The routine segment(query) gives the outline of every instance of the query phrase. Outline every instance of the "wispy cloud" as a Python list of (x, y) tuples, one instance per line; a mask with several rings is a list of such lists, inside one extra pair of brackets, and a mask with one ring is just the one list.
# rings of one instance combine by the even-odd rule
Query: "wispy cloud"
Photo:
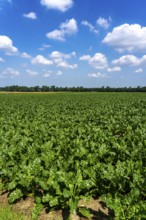
[(94, 26), (89, 22), (86, 20), (84, 20), (80, 23), (83, 25), (89, 28), (90, 31), (96, 34), (100, 33), (99, 32), (95, 27), (96, 26)]
[(48, 44), (44, 44), (38, 49), (41, 51), (43, 51), (51, 47), (52, 46)]

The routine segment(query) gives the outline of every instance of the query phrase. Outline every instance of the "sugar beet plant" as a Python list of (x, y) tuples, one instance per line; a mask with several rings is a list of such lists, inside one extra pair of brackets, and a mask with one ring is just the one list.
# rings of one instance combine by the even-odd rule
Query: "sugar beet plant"
[(29, 196), (33, 196), (36, 204), (33, 214), (34, 218), (43, 207), (69, 209), (71, 213), (77, 213), (78, 203), (81, 199), (92, 197), (99, 197), (105, 202), (107, 207), (114, 211), (114, 219), (119, 220), (129, 220), (127, 219), (139, 220), (146, 219), (146, 94), (106, 93), (61, 93), (59, 94), (16, 94), (0, 95), (0, 173), (1, 189), (9, 191), (9, 202), (12, 203), (22, 198)]

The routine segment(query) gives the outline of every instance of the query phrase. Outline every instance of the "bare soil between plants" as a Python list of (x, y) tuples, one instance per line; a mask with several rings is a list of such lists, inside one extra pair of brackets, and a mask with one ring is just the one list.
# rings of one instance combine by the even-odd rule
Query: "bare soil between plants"
[[(80, 215), (72, 215), (72, 220), (103, 220), (114, 219), (113, 217), (112, 219), (113, 213), (107, 208), (106, 208), (104, 204), (101, 200), (97, 199), (91, 199), (87, 201), (82, 201), (82, 199), (79, 203), (79, 207), (85, 207), (90, 211), (91, 215), (91, 217), (90, 218), (86, 218)], [(18, 213), (22, 213), (24, 215), (29, 219), (31, 219), (31, 216), (34, 205), (35, 205), (34, 200), (33, 198), (29, 197), (25, 198), (27, 199), (22, 199), (14, 204), (13, 205), (9, 205), (8, 202), (8, 193), (4, 192), (0, 192), (0, 206), (10, 206), (12, 209), (13, 210)], [(44, 208), (40, 214), (38, 218), (38, 220), (67, 220), (69, 216), (69, 214), (68, 210), (61, 210), (49, 211), (49, 213), (46, 207), (46, 209)]]

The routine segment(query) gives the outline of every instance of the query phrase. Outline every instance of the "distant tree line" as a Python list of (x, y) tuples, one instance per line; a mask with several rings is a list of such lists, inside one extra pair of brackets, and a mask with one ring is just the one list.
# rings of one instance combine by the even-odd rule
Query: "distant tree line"
[(0, 91), (17, 92), (146, 92), (146, 86), (144, 87), (139, 87), (141, 86), (135, 87), (121, 87), (117, 88), (106, 86), (108, 87), (101, 86), (103, 87), (97, 88), (86, 88), (81, 86), (79, 87), (58, 87), (53, 85), (51, 86), (34, 86), (32, 87), (24, 86), (13, 85), (11, 86), (0, 87)]

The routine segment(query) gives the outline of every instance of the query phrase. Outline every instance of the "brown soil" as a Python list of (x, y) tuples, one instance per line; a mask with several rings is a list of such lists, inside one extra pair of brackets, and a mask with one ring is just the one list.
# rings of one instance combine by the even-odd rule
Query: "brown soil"
[[(81, 200), (79, 203), (79, 207), (86, 207), (91, 213), (91, 217), (89, 218), (82, 217), (81, 215), (71, 215), (71, 219), (74, 220), (107, 220), (113, 216), (105, 206), (102, 201), (101, 201), (97, 199), (91, 199), (87, 201), (86, 202)], [(24, 214), (26, 217), (30, 218), (31, 216), (32, 210), (34, 206), (34, 199), (29, 197), (24, 200), (22, 199), (18, 202), (12, 205), (11, 206), (14, 211)], [(67, 220), (69, 215), (69, 213), (66, 209), (66, 211), (61, 210), (53, 211), (48, 212), (46, 209), (43, 209), (39, 216), (38, 220)], [(7, 206), (8, 204), (8, 193), (2, 192), (0, 194), (0, 206)]]

